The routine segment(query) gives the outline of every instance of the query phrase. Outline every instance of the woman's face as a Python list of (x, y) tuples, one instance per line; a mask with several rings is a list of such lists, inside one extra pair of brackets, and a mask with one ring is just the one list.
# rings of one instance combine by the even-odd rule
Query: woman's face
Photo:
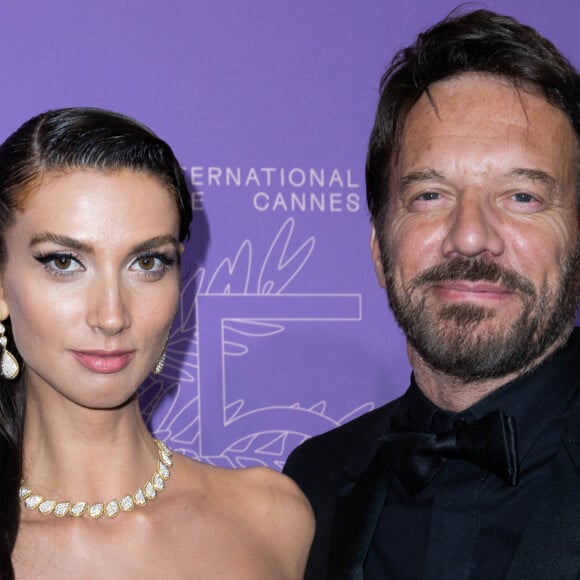
[(179, 219), (174, 196), (159, 181), (145, 173), (129, 171), (106, 173), (88, 170), (46, 175), (39, 187), (27, 196), (24, 207), (5, 234), (7, 259), (0, 275), (0, 310), (3, 315), (10, 314), (16, 344), (26, 364), (25, 378), (28, 390), (64, 398), (86, 408), (112, 408), (126, 402), (156, 364), (163, 349), (177, 306), (179, 291)]

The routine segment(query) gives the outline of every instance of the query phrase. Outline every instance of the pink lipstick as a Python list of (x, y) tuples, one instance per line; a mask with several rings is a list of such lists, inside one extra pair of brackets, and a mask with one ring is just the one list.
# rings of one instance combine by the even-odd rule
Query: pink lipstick
[(131, 361), (134, 355), (134, 351), (111, 351), (97, 350), (95, 351), (72, 351), (75, 359), (86, 368), (94, 372), (104, 374), (109, 374), (118, 372), (124, 369)]

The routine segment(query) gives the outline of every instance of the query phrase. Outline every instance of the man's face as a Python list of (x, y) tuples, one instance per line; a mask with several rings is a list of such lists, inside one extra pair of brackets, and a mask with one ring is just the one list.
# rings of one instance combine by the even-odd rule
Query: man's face
[(566, 338), (573, 325), (578, 291), (578, 227), (576, 198), (577, 146), (574, 132), (565, 115), (538, 94), (516, 89), (500, 78), (470, 73), (439, 82), (429, 87), (435, 108), (424, 94), (411, 110), (405, 123), (399, 155), (391, 161), (388, 204), (383, 230), (371, 238), (373, 259), (380, 283), (387, 288), (390, 304), (409, 341), (410, 354), (415, 353), (434, 368), (465, 380), (500, 377), (527, 367), (542, 356), (550, 346)]

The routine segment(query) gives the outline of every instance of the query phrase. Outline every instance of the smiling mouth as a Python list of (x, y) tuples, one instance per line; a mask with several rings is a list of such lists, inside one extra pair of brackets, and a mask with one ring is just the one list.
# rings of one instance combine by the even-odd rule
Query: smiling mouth
[(512, 296), (514, 292), (502, 286), (484, 281), (455, 281), (453, 282), (439, 283), (433, 284), (432, 288), (442, 297), (446, 299), (468, 301), (473, 300), (477, 301), (484, 300), (501, 300)]
[(72, 351), (73, 356), (82, 366), (94, 372), (101, 374), (110, 374), (118, 372), (126, 368), (134, 357), (135, 351)]

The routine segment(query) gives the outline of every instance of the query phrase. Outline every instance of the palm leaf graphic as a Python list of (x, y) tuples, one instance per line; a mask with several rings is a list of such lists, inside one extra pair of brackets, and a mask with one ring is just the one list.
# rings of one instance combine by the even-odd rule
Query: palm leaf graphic
[[(294, 427), (282, 426), (278, 430), (250, 433), (233, 441), (225, 442), (219, 455), (203, 456), (200, 452), (200, 414), (198, 377), (197, 331), (194, 305), (196, 296), (206, 294), (246, 294), (260, 295), (283, 294), (297, 277), (314, 252), (315, 240), (313, 235), (300, 242), (295, 241), (295, 220), (289, 217), (281, 226), (261, 261), (256, 266), (254, 243), (249, 239), (244, 240), (232, 258), (224, 257), (210, 275), (202, 266), (184, 277), (182, 287), (179, 309), (168, 340), (166, 364), (162, 375), (157, 377), (151, 375), (142, 386), (139, 394), (142, 413), (153, 432), (175, 450), (193, 458), (224, 467), (245, 467), (260, 465), (281, 469), (290, 450), (314, 433), (298, 433)], [(270, 337), (285, 331), (285, 326), (281, 322), (244, 319), (235, 319), (224, 322), (223, 354), (227, 357), (244, 357), (252, 340)], [(329, 427), (340, 424), (372, 408), (373, 403), (366, 403), (337, 420), (326, 415), (326, 401), (320, 401), (309, 407), (303, 407), (296, 401), (279, 407), (300, 415), (306, 413), (321, 419), (321, 424)], [(243, 398), (226, 403), (223, 415), (228, 423), (235, 421), (248, 412), (267, 412), (268, 408), (247, 410)], [(224, 421), (222, 417), (203, 418), (210, 421)]]

